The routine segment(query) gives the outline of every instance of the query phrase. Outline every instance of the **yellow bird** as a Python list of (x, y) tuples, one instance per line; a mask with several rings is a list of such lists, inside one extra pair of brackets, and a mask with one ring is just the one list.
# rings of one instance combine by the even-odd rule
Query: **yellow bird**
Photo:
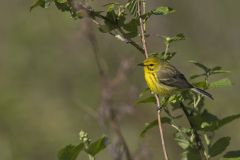
[(174, 91), (179, 89), (182, 90), (191, 89), (192, 91), (210, 98), (213, 99), (212, 95), (205, 91), (201, 89), (195, 87), (187, 81), (187, 80), (184, 75), (173, 66), (167, 62), (165, 62), (156, 57), (150, 57), (146, 59), (145, 59), (143, 63), (137, 64), (144, 67), (144, 75), (146, 82), (148, 86), (151, 91), (152, 92), (161, 96), (165, 96), (170, 94)]

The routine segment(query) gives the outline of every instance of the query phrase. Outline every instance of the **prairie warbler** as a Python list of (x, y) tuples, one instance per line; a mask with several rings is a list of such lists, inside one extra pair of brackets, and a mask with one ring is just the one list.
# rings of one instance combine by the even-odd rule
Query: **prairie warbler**
[(167, 62), (162, 62), (159, 58), (155, 57), (150, 57), (146, 59), (145, 59), (143, 63), (137, 64), (144, 67), (144, 75), (146, 82), (148, 86), (151, 91), (152, 92), (161, 96), (165, 96), (171, 94), (172, 92), (173, 91), (178, 89), (182, 90), (191, 89), (192, 91), (210, 98), (213, 99), (212, 95), (205, 91), (201, 89), (195, 87), (187, 81), (187, 80), (184, 75), (173, 66)]

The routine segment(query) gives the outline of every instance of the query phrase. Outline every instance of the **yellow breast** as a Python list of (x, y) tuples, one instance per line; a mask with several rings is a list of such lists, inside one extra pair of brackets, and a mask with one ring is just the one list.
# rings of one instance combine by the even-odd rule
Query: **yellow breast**
[(160, 95), (163, 96), (170, 94), (175, 88), (167, 86), (161, 83), (160, 84), (156, 74), (155, 73), (151, 73), (145, 72), (144, 74), (146, 82), (149, 88), (152, 92)]

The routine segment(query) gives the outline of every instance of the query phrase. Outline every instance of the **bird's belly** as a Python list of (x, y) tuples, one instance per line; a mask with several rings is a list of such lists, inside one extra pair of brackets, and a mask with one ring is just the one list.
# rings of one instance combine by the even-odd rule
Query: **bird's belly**
[(151, 86), (150, 90), (153, 92), (163, 96), (170, 94), (175, 88), (167, 86), (163, 84), (157, 84), (157, 87), (153, 86)]
[(153, 81), (150, 77), (146, 76), (145, 75), (145, 79), (149, 88), (152, 92), (160, 95), (163, 96), (170, 94), (172, 91), (176, 89), (176, 88), (168, 86), (165, 85), (160, 83), (157, 81)]

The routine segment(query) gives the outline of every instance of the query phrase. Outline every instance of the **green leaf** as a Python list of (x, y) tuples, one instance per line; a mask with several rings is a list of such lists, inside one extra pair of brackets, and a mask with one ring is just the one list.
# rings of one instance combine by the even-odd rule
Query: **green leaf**
[(167, 15), (171, 13), (174, 13), (175, 11), (175, 10), (169, 7), (165, 6), (161, 6), (157, 8), (156, 9), (152, 10), (152, 14), (155, 15)]
[(164, 61), (168, 61), (172, 59), (176, 54), (176, 52), (166, 52), (168, 53), (163, 52), (161, 56), (161, 59)]
[(103, 136), (103, 137), (92, 143), (91, 143), (87, 149), (85, 149), (86, 152), (92, 156), (94, 156), (99, 152), (105, 148), (106, 148), (106, 147), (108, 143), (108, 138), (105, 136)]
[(178, 35), (172, 37), (166, 36), (162, 36), (162, 38), (163, 38), (166, 45), (170, 44), (170, 43), (182, 40), (185, 40), (185, 38), (184, 34), (181, 33), (177, 34)]
[(230, 73), (230, 71), (224, 70), (221, 68), (223, 67), (217, 66), (215, 67), (214, 67), (211, 69), (211, 73), (209, 74), (213, 74), (226, 73)]
[(230, 143), (231, 138), (229, 137), (223, 137), (221, 138), (215, 142), (212, 146), (209, 147), (209, 154), (212, 158), (213, 157), (217, 155), (220, 154), (227, 148)]
[(240, 118), (240, 114), (235, 114), (237, 115), (232, 115), (224, 118), (220, 120), (218, 124), (218, 128), (219, 128), (233, 121), (234, 120), (239, 119)]
[(134, 34), (135, 36), (135, 38), (138, 34), (138, 29), (139, 21), (136, 19), (132, 19), (131, 21), (126, 24), (123, 25), (123, 27), (127, 32), (128, 30), (128, 34)]
[(226, 117), (222, 119), (218, 119), (215, 115), (211, 114), (205, 110), (201, 115), (198, 115), (190, 117), (191, 122), (192, 122), (196, 129), (206, 131), (213, 131), (218, 129), (231, 122), (236, 119), (240, 118), (240, 114), (233, 115)]
[(111, 11), (115, 9), (117, 5), (120, 5), (120, 3), (110, 2), (112, 3), (108, 3), (103, 6), (107, 7), (107, 12)]
[[(77, 13), (76, 12), (72, 12), (70, 6), (67, 2), (62, 1), (62, 2), (55, 1), (55, 5), (60, 11), (64, 12), (67, 11), (65, 12), (70, 12), (72, 16), (72, 17), (76, 17), (77, 15)], [(79, 19), (81, 17), (79, 13), (78, 12)]]
[[(156, 120), (158, 119), (154, 120), (148, 123), (145, 123), (145, 126), (143, 130), (141, 131), (140, 136), (143, 137), (144, 137), (147, 132), (154, 127), (158, 125), (158, 120)], [(170, 124), (171, 123), (171, 119), (167, 117), (162, 117), (161, 120), (162, 124), (166, 123)]]
[(221, 79), (214, 82), (212, 82), (209, 84), (209, 88), (217, 88), (221, 87), (230, 86), (232, 85), (231, 81), (227, 78), (223, 78), (225, 79)]
[(207, 85), (206, 81), (202, 81), (198, 82), (193, 84), (193, 85), (198, 88), (203, 89), (209, 88), (208, 87), (208, 83)]
[(236, 150), (238, 151), (230, 151), (225, 154), (223, 159), (221, 160), (240, 160), (240, 150)]
[(196, 129), (198, 130), (211, 131), (218, 129), (218, 125), (219, 121), (218, 117), (210, 113), (206, 110), (201, 114), (195, 115), (196, 116), (189, 117), (191, 121), (195, 128)]
[(136, 104), (149, 103), (156, 103), (156, 100), (154, 96), (149, 96), (149, 97), (142, 99), (137, 100)]
[(191, 148), (188, 148), (187, 150), (182, 153), (182, 157), (181, 160), (202, 160), (201, 157), (200, 152), (199, 154), (199, 150)]
[(188, 139), (187, 140), (184, 134), (185, 133), (179, 132), (177, 132), (175, 135), (175, 139), (180, 147), (183, 149), (187, 149), (190, 145), (190, 143)]
[(192, 79), (193, 79), (201, 77), (206, 76), (206, 73), (202, 73), (202, 74), (193, 75), (189, 78)]
[(33, 11), (31, 10), (39, 6), (43, 8), (47, 8), (51, 3), (53, 0), (38, 0), (30, 7), (30, 11)]
[(85, 144), (81, 143), (80, 144), (76, 146), (72, 145), (68, 145), (64, 148), (59, 151), (58, 154), (58, 159), (61, 160), (74, 160), (76, 159), (78, 155), (84, 147), (84, 145)]
[(128, 2), (125, 6), (125, 8), (127, 8), (131, 14), (132, 15), (135, 17), (137, 17), (138, 14), (137, 13), (138, 6), (137, 5), (137, 0), (128, 0)]
[(118, 21), (118, 17), (114, 10), (109, 10), (111, 11), (108, 11), (105, 17), (106, 17), (105, 22), (104, 20), (105, 24), (106, 25), (109, 27), (109, 31), (110, 31), (118, 27), (117, 25), (116, 25)]
[(206, 73), (209, 72), (210, 69), (204, 65), (196, 61), (191, 60), (191, 61), (188, 62), (192, 63), (200, 68), (206, 72)]

